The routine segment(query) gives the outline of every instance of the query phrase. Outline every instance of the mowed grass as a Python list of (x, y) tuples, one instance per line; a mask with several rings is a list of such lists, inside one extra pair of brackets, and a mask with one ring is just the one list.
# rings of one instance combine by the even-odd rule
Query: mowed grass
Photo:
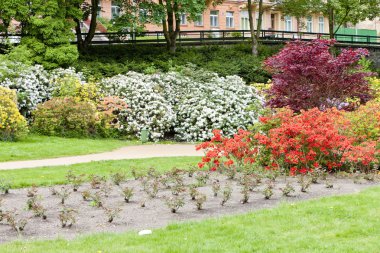
[(70, 170), (77, 174), (84, 174), (88, 175), (93, 174), (108, 176), (113, 172), (120, 172), (125, 173), (127, 177), (132, 177), (131, 173), (132, 169), (140, 170), (147, 170), (150, 168), (154, 168), (160, 172), (168, 171), (174, 167), (185, 169), (192, 165), (196, 165), (200, 161), (200, 157), (171, 157), (165, 158), (151, 158), (126, 160), (106, 161), (102, 161), (62, 166), (44, 167), (27, 169), (7, 170), (0, 170), (0, 179), (3, 178), (11, 181), (14, 188), (20, 188), (34, 185), (39, 186), (47, 186), (61, 184), (66, 184), (66, 173)]
[(372, 253), (380, 252), (380, 204), (379, 199), (380, 187), (368, 189), (358, 194), (325, 198), (293, 204), (283, 204), (273, 209), (263, 210), (243, 215), (233, 216), (196, 222), (174, 224), (162, 229), (154, 230), (152, 235), (146, 236), (138, 236), (136, 232), (131, 232), (120, 234), (103, 233), (80, 237), (71, 241), (61, 239), (48, 241), (16, 242), (0, 245), (0, 252), (26, 252), (34, 253), (47, 252), (51, 253), (86, 252), (110, 252), (114, 253), (135, 252), (168, 252), (172, 253), (181, 252), (258, 252), (289, 253), (300, 252), (359, 253), (357, 252)]
[(97, 153), (113, 150), (124, 146), (140, 144), (142, 142), (136, 141), (125, 141), (113, 139), (83, 139), (69, 138), (53, 137), (34, 135), (29, 135), (24, 139), (17, 142), (0, 142), (0, 162), (10, 161), (25, 160), (49, 158)]

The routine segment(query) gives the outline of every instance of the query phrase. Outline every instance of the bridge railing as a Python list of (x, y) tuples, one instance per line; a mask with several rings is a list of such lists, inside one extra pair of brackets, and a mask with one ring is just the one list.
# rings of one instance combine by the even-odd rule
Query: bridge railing
[[(212, 43), (227, 44), (250, 40), (251, 34), (250, 30), (193, 30), (188, 31), (181, 31), (176, 41), (180, 44), (205, 44)], [(150, 31), (148, 32), (118, 32), (96, 33), (91, 43), (95, 45), (102, 44), (165, 44), (165, 38), (162, 31)], [(330, 34), (324, 33), (301, 32), (270, 30), (261, 30), (260, 35), (260, 40), (265, 41), (271, 41), (275, 42), (293, 40), (299, 39), (300, 40), (328, 39)], [(335, 38), (339, 43), (352, 44), (380, 45), (380, 36), (336, 34)], [(7, 37), (3, 34), (0, 34), (0, 44), (10, 43), (13, 44), (18, 44), (23, 36), (19, 34), (12, 34)], [(83, 37), (87, 35), (86, 33), (82, 33)], [(72, 41), (72, 43), (76, 43), (76, 41)]]

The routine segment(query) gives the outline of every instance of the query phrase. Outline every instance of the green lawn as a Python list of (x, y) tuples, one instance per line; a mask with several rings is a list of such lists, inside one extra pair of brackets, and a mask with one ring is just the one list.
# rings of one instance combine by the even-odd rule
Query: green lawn
[(353, 195), (326, 198), (293, 204), (284, 204), (277, 208), (259, 211), (247, 214), (203, 221), (178, 224), (174, 224), (162, 229), (154, 230), (152, 235), (142, 237), (132, 232), (120, 234), (98, 234), (81, 237), (72, 241), (67, 241), (62, 239), (50, 241), (16, 242), (0, 246), (0, 252), (37, 252), (61, 253), (68, 252), (110, 252), (114, 253), (135, 252), (166, 252), (170, 253), (181, 252), (269, 252), (277, 253), (296, 252), (304, 253), (308, 252), (351, 253), (370, 253), (380, 252), (380, 207), (379, 200), (380, 188), (376, 187)]
[(123, 146), (140, 144), (142, 142), (136, 141), (124, 141), (112, 139), (81, 139), (69, 138), (53, 137), (34, 135), (30, 135), (23, 140), (16, 142), (0, 142), (0, 162), (9, 161), (25, 160), (49, 158), (67, 156), (104, 152), (119, 148)]
[(14, 188), (27, 187), (32, 185), (43, 186), (61, 184), (65, 183), (65, 176), (68, 170), (71, 170), (79, 174), (88, 174), (108, 175), (112, 172), (125, 172), (128, 177), (131, 177), (131, 172), (132, 168), (140, 169), (148, 169), (152, 167), (161, 172), (169, 170), (174, 167), (181, 168), (187, 168), (191, 165), (195, 165), (200, 161), (200, 157), (173, 157), (169, 158), (154, 158), (138, 159), (109, 161), (103, 161), (77, 164), (66, 166), (45, 167), (29, 169), (5, 170), (0, 170), (0, 179), (3, 178), (10, 179)]

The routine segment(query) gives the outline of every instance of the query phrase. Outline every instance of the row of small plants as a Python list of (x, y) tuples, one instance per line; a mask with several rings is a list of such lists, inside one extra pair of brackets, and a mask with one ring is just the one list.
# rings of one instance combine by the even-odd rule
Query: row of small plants
[[(83, 200), (83, 204), (102, 209), (104, 213), (105, 221), (112, 223), (119, 215), (122, 210), (121, 206), (110, 205), (106, 206), (105, 201), (115, 189), (127, 205), (134, 197), (136, 191), (144, 191), (145, 197), (138, 202), (142, 209), (153, 199), (157, 198), (162, 199), (170, 212), (175, 213), (189, 200), (197, 210), (202, 210), (208, 198), (219, 198), (221, 207), (227, 204), (230, 199), (233, 191), (233, 183), (237, 185), (241, 195), (240, 204), (247, 204), (252, 194), (262, 194), (265, 199), (269, 200), (273, 195), (276, 188), (281, 191), (283, 196), (290, 197), (297, 191), (293, 179), (286, 174), (282, 174), (278, 171), (264, 170), (260, 171), (254, 170), (250, 167), (224, 167), (217, 172), (197, 170), (194, 167), (188, 170), (180, 170), (175, 168), (167, 173), (159, 174), (156, 170), (152, 169), (145, 173), (133, 170), (133, 176), (139, 183), (140, 187), (136, 189), (130, 186), (131, 181), (126, 178), (125, 174), (119, 173), (112, 173), (108, 179), (104, 176), (76, 174), (71, 171), (66, 174), (67, 185), (50, 188), (51, 196), (55, 198), (59, 212), (58, 217), (50, 217), (46, 214), (48, 209), (41, 204), (42, 198), (37, 187), (33, 186), (27, 190), (26, 197), (25, 210), (32, 213), (35, 218), (48, 219), (58, 219), (62, 228), (70, 228), (76, 223), (81, 207), (73, 208), (66, 205), (72, 194), (80, 194)], [(20, 234), (28, 223), (29, 219), (17, 217), (20, 210), (5, 210), (3, 201), (11, 189), (11, 182), (4, 180), (0, 180), (0, 190), (4, 195), (0, 199), (0, 222), (7, 224)], [(299, 176), (297, 181), (300, 191), (304, 193), (309, 191), (311, 184), (325, 183), (325, 188), (334, 188), (334, 178), (327, 171), (315, 170)], [(346, 174), (340, 173), (337, 177), (351, 177), (354, 183), (361, 183), (365, 180), (372, 182), (379, 179), (379, 175), (374, 172), (363, 174), (358, 172), (353, 174)], [(200, 191), (201, 187), (211, 187), (212, 195), (208, 196)], [(275, 186), (282, 177), (284, 183), (282, 187)], [(167, 197), (166, 191), (172, 193)], [(89, 180), (89, 184), (83, 183)], [(163, 193), (162, 198), (159, 193)]]

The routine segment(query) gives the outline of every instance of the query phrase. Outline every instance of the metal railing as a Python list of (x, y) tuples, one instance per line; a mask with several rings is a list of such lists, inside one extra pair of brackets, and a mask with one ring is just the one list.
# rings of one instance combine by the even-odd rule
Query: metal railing
[[(251, 36), (251, 32), (248, 30), (198, 30), (196, 31), (181, 31), (177, 39), (177, 43), (180, 45), (205, 44), (232, 44), (250, 40)], [(107, 44), (165, 44), (166, 42), (162, 31), (153, 31), (151, 32), (122, 32), (96, 33), (92, 41), (92, 45)], [(282, 42), (292, 40), (299, 40), (328, 39), (330, 34), (324, 33), (296, 32), (288, 31), (266, 30), (260, 30), (260, 41), (277, 42)], [(336, 33), (335, 38), (339, 43), (352, 45), (373, 46), (380, 45), (380, 36), (355, 35), (337, 34)], [(7, 37), (3, 34), (0, 34), (0, 44), (10, 43), (15, 44), (19, 43), (22, 37), (20, 34), (12, 34)], [(84, 32), (81, 36), (87, 36)], [(72, 41), (72, 43), (76, 43), (76, 41)]]

